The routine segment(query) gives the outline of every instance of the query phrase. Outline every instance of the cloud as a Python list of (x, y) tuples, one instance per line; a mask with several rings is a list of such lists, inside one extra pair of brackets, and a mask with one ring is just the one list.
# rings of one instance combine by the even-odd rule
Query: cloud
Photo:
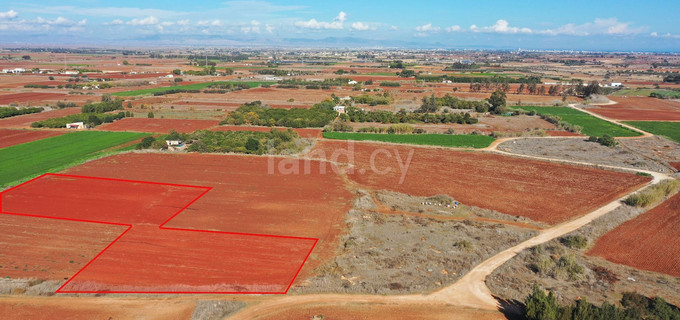
[(261, 33), (260, 26), (260, 22), (256, 21), (257, 20), (252, 20), (249, 25), (243, 26), (241, 27), (241, 31), (246, 34), (251, 33), (257, 33), (257, 34)]
[(184, 26), (186, 26), (190, 24), (190, 20), (186, 19), (182, 20), (177, 21), (177, 25)]
[(398, 31), (399, 29), (398, 27), (393, 25), (394, 26), (390, 26), (390, 30), (394, 31)]
[(275, 29), (274, 27), (268, 24), (267, 25), (266, 23), (265, 28), (267, 32), (267, 33), (272, 34), (273, 34), (273, 30)]
[(621, 22), (616, 18), (612, 18), (604, 19), (598, 18), (593, 21), (577, 25), (572, 23), (564, 25), (554, 29), (549, 29), (540, 31), (537, 33), (552, 35), (572, 35), (577, 36), (602, 35), (619, 35), (636, 34), (645, 32), (647, 28), (643, 27), (635, 28), (630, 27), (631, 23), (625, 22)]
[(313, 18), (307, 21), (301, 21), (295, 22), (295, 26), (303, 28), (314, 29), (343, 29), (343, 25), (346, 19), (347, 15), (345, 12), (341, 11), (333, 20), (332, 22), (317, 21), (317, 20)]
[(198, 21), (197, 24), (199, 26), (222, 26), (222, 24), (220, 20), (218, 19), (214, 19), (216, 20), (206, 20)]
[(508, 21), (503, 19), (498, 19), (494, 25), (485, 27), (478, 27), (473, 24), (469, 29), (474, 32), (497, 33), (513, 34), (522, 33), (532, 33), (533, 31), (529, 28), (511, 27)]
[(376, 28), (369, 25), (369, 24), (361, 22), (355, 22), (351, 24), (351, 29), (354, 30), (359, 31), (376, 30)]
[(451, 25), (453, 26), (447, 27), (446, 26), (445, 31), (448, 32), (457, 32), (462, 30), (462, 28), (458, 25)]
[(417, 26), (415, 30), (421, 32), (419, 33), (432, 32), (438, 32), (440, 29), (440, 27), (432, 27), (434, 26), (430, 23), (420, 26)]
[[(50, 25), (63, 26), (72, 26), (76, 25), (81, 26), (86, 24), (88, 19), (84, 19), (80, 21), (76, 22), (73, 21), (63, 17), (60, 16), (54, 20), (44, 19), (42, 17), (38, 17), (36, 20), (32, 21), (33, 23), (38, 24)], [(29, 21), (24, 21), (27, 22), (31, 22)]]
[(112, 25), (121, 25), (125, 23), (120, 19), (115, 19), (109, 23), (107, 24)]
[(129, 21), (127, 24), (132, 25), (138, 26), (147, 25), (155, 25), (159, 23), (159, 19), (153, 16), (148, 16), (148, 17), (141, 19), (136, 18)]
[(0, 12), (0, 19), (13, 19), (17, 17), (18, 16), (18, 12), (14, 10), (10, 9), (9, 11), (5, 12)]

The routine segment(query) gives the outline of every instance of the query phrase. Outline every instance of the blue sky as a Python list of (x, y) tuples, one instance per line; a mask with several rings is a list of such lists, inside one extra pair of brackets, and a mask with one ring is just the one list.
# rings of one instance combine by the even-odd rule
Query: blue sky
[(55, 45), (61, 44), (151, 46), (271, 45), (282, 46), (393, 46), (459, 48), (508, 48), (602, 50), (680, 51), (680, 24), (677, 23), (680, 1), (564, 1), (420, 1), (258, 1), (107, 1), (91, 0), (69, 1), (6, 1), (0, 4), (0, 44), (10, 45), (14, 44)]

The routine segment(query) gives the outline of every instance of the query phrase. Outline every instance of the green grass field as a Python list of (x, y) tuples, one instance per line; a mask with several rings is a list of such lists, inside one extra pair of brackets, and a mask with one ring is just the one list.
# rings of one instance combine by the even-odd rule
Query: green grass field
[(80, 131), (0, 149), (0, 188), (46, 173), (64, 169), (70, 166), (101, 155), (103, 151), (140, 138), (149, 135), (144, 133), (87, 131)]
[(362, 133), (328, 132), (324, 132), (323, 137), (329, 139), (367, 141), (376, 141), (407, 144), (432, 145), (450, 147), (463, 147), (482, 148), (487, 147), (495, 140), (492, 137), (483, 135), (458, 135), (436, 134), (384, 134)]
[(561, 117), (563, 121), (571, 124), (580, 126), (583, 128), (581, 134), (589, 136), (596, 136), (600, 137), (606, 134), (613, 137), (623, 137), (638, 136), (642, 134), (595, 117), (583, 112), (567, 107), (533, 107), (521, 106), (520, 108), (527, 111), (535, 111), (540, 114), (552, 115)]
[(140, 95), (153, 94), (157, 92), (161, 92), (173, 89), (194, 90), (199, 90), (204, 89), (211, 85), (216, 84), (225, 84), (230, 83), (235, 85), (238, 84), (248, 84), (250, 88), (254, 88), (264, 84), (268, 84), (270, 85), (275, 84), (275, 82), (259, 81), (246, 82), (222, 81), (217, 81), (215, 82), (208, 82), (195, 84), (185, 85), (172, 86), (168, 87), (162, 87), (147, 89), (128, 91), (112, 93), (113, 96), (136, 96)]
[(640, 129), (651, 133), (657, 135), (663, 136), (672, 140), (676, 142), (680, 143), (680, 122), (671, 122), (649, 121), (627, 121), (623, 123), (625, 123)]

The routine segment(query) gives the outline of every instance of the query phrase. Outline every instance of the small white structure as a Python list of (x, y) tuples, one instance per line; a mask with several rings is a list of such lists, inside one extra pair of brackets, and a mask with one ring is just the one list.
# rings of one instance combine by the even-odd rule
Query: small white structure
[(66, 128), (69, 129), (85, 129), (85, 126), (83, 122), (77, 122), (73, 123), (70, 123), (66, 124)]
[(166, 144), (169, 151), (171, 151), (182, 150), (186, 148), (186, 146), (183, 141), (177, 140), (166, 140)]
[(353, 85), (359, 83), (357, 81), (351, 80), (349, 82), (348, 80), (348, 85)]
[(344, 96), (346, 97), (341, 97), (340, 100), (343, 101), (347, 101), (351, 100), (351, 97), (349, 96)]
[(16, 68), (12, 69), (4, 69), (3, 68), (2, 73), (22, 73), (26, 72), (26, 69), (22, 68)]
[(611, 82), (610, 85), (612, 87), (621, 87), (623, 86), (622, 83), (616, 82)]
[(333, 107), (333, 110), (339, 113), (345, 113), (345, 106), (339, 105), (337, 105)]

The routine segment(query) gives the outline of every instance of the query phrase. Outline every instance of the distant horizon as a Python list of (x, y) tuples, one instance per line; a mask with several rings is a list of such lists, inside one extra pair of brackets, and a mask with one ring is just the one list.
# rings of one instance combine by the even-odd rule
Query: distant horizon
[(680, 27), (674, 22), (680, 7), (680, 2), (647, 1), (643, 7), (637, 2), (623, 0), (613, 4), (575, 0), (566, 5), (518, 0), (511, 3), (482, 0), (473, 3), (436, 0), (418, 4), (382, 1), (364, 2), (349, 0), (341, 2), (289, 1), (269, 0), (204, 1), (189, 4), (178, 0), (170, 0), (160, 4), (151, 2), (123, 0), (117, 2), (115, 7), (101, 0), (80, 1), (73, 5), (53, 0), (35, 2), (10, 0), (0, 6), (0, 44), (4, 46), (97, 46), (164, 47), (171, 46), (206, 47), (266, 46), (273, 47), (315, 47), (462, 48), (593, 51), (612, 52), (680, 52)]

